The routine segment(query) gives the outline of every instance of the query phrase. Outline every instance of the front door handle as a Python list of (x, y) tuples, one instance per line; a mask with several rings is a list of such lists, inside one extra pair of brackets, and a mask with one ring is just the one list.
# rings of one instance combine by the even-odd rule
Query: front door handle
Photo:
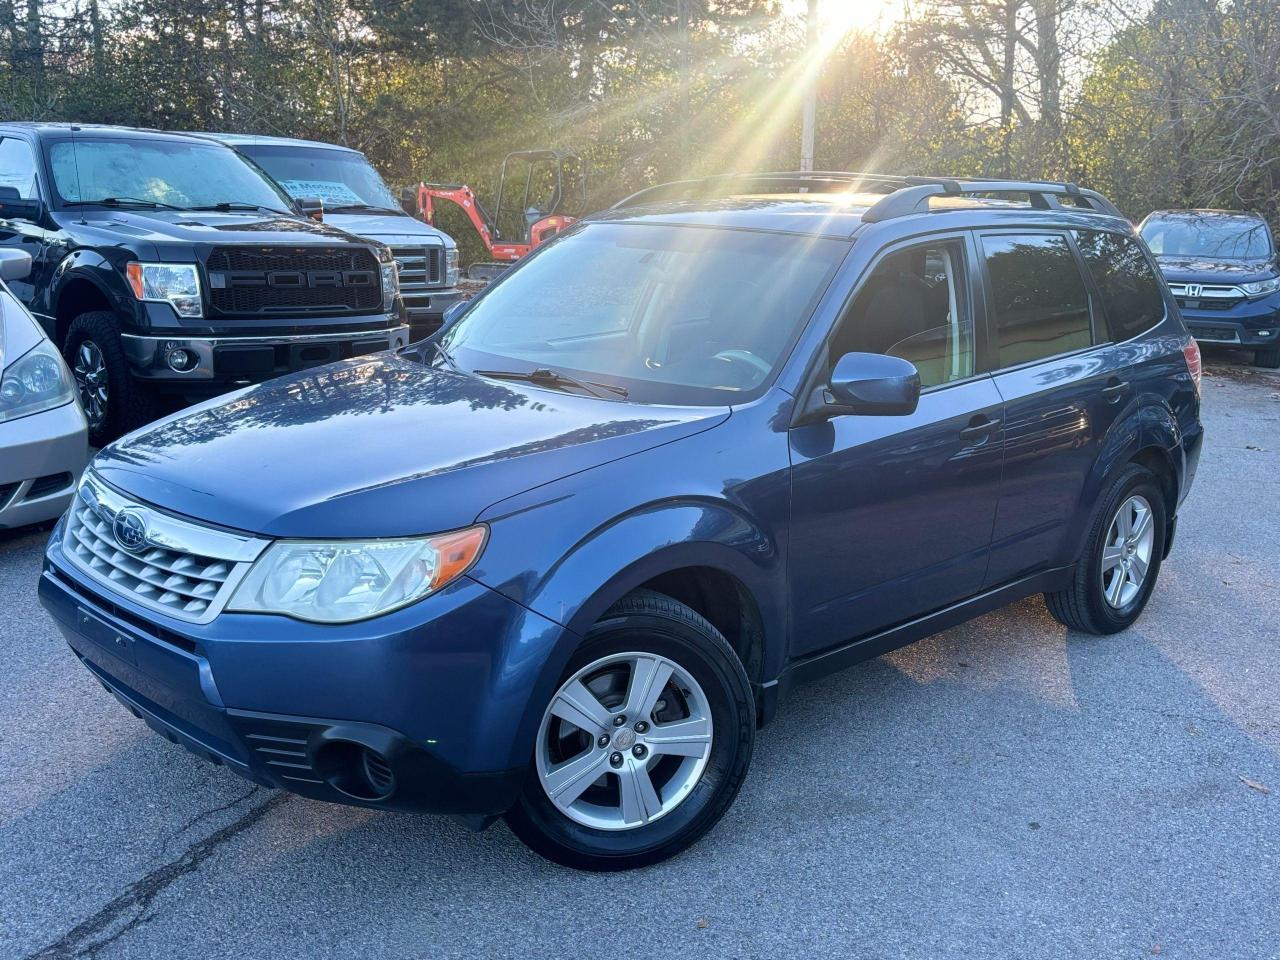
[(1102, 390), (1102, 395), (1110, 402), (1115, 402), (1125, 395), (1130, 390), (1130, 384), (1126, 381), (1121, 381), (1113, 377)]
[(1001, 420), (988, 418), (983, 415), (977, 415), (970, 421), (970, 425), (960, 431), (960, 438), (967, 442), (976, 441), (992, 434), (999, 428)]

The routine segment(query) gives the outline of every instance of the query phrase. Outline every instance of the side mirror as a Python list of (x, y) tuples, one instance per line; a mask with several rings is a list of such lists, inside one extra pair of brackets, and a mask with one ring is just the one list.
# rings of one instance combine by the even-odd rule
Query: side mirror
[(324, 218), (324, 202), (322, 198), (316, 197), (301, 197), (296, 200), (296, 204), (303, 215), (317, 222), (323, 222)]
[(21, 280), (27, 278), (31, 271), (33, 262), (30, 254), (24, 251), (11, 249), (0, 249), (0, 279), (7, 282)]
[(863, 353), (847, 353), (837, 361), (824, 397), (829, 412), (882, 416), (902, 416), (916, 412), (920, 393), (920, 381), (918, 371), (912, 363), (901, 358), (879, 354)]
[(40, 199), (32, 199), (20, 197), (16, 188), (4, 187), (0, 189), (0, 220), (10, 220), (17, 219), (35, 222), (39, 221), (43, 215), (44, 205)]
[(445, 310), (442, 321), (441, 330), (448, 329), (461, 315), (468, 307), (470, 301), (459, 300)]

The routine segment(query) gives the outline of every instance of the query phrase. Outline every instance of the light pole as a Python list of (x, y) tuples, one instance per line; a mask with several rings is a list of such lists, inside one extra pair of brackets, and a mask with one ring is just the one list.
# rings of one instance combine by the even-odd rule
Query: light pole
[[(814, 157), (817, 96), (817, 88), (821, 70), (811, 62), (807, 68), (813, 72), (807, 81), (803, 111), (802, 139), (800, 165), (801, 171), (813, 171)], [(808, 7), (806, 23), (806, 56), (812, 58), (817, 56), (818, 34), (818, 0), (808, 0)]]

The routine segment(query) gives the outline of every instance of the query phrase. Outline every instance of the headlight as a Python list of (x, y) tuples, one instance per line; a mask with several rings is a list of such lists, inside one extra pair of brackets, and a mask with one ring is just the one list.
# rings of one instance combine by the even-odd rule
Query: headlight
[(174, 264), (129, 262), (125, 268), (130, 287), (138, 301), (168, 302), (180, 317), (202, 318), (202, 305), (198, 272), (195, 264)]
[(1280, 290), (1280, 277), (1241, 284), (1241, 288), (1251, 297), (1269, 294)]
[(0, 378), (0, 422), (31, 415), (69, 403), (74, 398), (74, 385), (64, 362), (51, 342), (43, 340), (8, 367)]
[(460, 279), (459, 258), (459, 253), (456, 247), (446, 250), (446, 285), (451, 287), (456, 285)]
[(394, 303), (394, 299), (399, 293), (400, 289), (398, 273), (398, 264), (394, 261), (382, 263), (381, 268), (383, 302), (389, 309)]
[(487, 535), (487, 527), (475, 526), (461, 531), (422, 538), (357, 541), (277, 541), (262, 554), (236, 590), (227, 608), (233, 611), (281, 614), (303, 620), (326, 623), (347, 623), (381, 615), (424, 598), (462, 575), (479, 556)]

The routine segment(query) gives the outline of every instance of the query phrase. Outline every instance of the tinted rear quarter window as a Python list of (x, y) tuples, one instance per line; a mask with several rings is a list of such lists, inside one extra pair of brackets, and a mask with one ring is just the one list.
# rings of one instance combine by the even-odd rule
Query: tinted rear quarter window
[(999, 367), (1009, 367), (1089, 347), (1092, 343), (1091, 320), (1087, 288), (1065, 236), (1054, 234), (1029, 234), (1025, 235), (989, 235), (982, 238), (990, 292), (990, 309), (996, 324)]
[(1128, 340), (1148, 330), (1162, 319), (1165, 313), (1165, 305), (1160, 285), (1142, 249), (1133, 238), (1116, 234), (1091, 231), (1078, 231), (1075, 235), (1082, 256), (1100, 292), (1112, 338), (1117, 341)]

